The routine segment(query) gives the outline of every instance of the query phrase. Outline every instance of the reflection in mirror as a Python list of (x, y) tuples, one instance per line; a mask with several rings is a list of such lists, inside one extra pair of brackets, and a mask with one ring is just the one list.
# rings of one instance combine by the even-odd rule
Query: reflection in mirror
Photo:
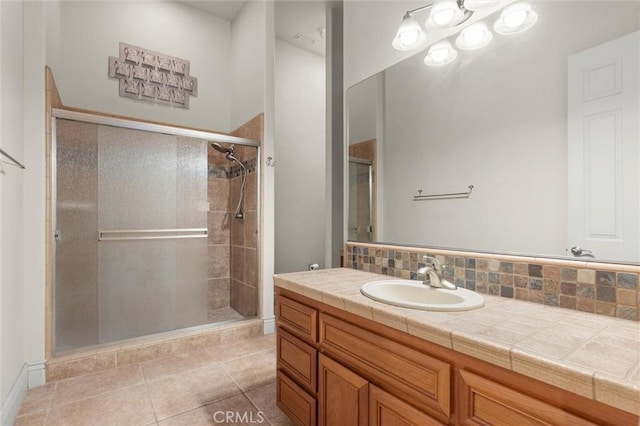
[(377, 169), (378, 163), (376, 159), (379, 146), (376, 125), (379, 106), (377, 93), (379, 84), (376, 78), (371, 78), (356, 87), (350, 89), (349, 96), (348, 114), (354, 125), (350, 126), (348, 139), (349, 171), (348, 240), (372, 242), (377, 240), (376, 226), (377, 218)]
[(373, 221), (373, 164), (371, 160), (364, 159), (357, 157), (349, 157), (349, 193), (353, 195), (349, 198), (349, 239), (370, 242), (375, 240)]
[[(525, 33), (503, 36), (495, 33), (492, 43), (483, 49), (459, 52), (456, 62), (440, 67), (425, 67), (423, 51), (348, 89), (349, 156), (357, 143), (374, 140), (376, 202), (374, 228), (375, 240), (389, 243), (507, 253), (633, 263), (640, 263), (639, 166), (639, 21), (640, 3), (633, 1), (535, 2), (538, 22)], [(468, 198), (413, 201), (414, 194), (461, 193), (474, 184), (473, 193)], [(484, 20), (491, 29), (499, 11)], [(350, 233), (351, 240), (362, 240), (362, 236)], [(359, 208), (360, 203), (349, 203), (350, 208)]]

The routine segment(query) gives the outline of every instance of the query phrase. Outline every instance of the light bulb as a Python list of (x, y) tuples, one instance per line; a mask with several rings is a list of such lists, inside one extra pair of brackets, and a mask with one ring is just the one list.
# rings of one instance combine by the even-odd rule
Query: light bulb
[(527, 16), (527, 11), (522, 9), (518, 10), (515, 10), (505, 14), (504, 19), (506, 26), (513, 29), (523, 24)]
[(481, 42), (484, 34), (484, 31), (480, 28), (469, 28), (463, 33), (463, 37), (466, 43), (470, 45), (476, 45)]
[(452, 21), (454, 17), (454, 9), (443, 9), (436, 11), (432, 14), (434, 22), (440, 26), (444, 26), (449, 25)]
[(431, 57), (435, 62), (440, 63), (444, 63), (448, 56), (448, 50), (445, 48), (437, 48), (439, 49), (435, 49), (430, 52)]
[(454, 50), (449, 42), (447, 40), (434, 44), (429, 50), (427, 55), (425, 56), (424, 61), (425, 64), (431, 66), (438, 66), (445, 65), (453, 61), (457, 56), (457, 51)]
[(426, 34), (416, 20), (408, 13), (404, 16), (396, 35), (391, 45), (397, 50), (405, 51), (415, 49), (423, 46), (427, 38)]
[(465, 0), (464, 3), (464, 8), (471, 11), (476, 11), (498, 3), (498, 0)]
[(502, 12), (499, 19), (495, 22), (494, 27), (496, 33), (505, 35), (518, 33), (527, 30), (535, 24), (537, 20), (537, 14), (528, 3), (515, 3), (505, 8)]
[(478, 22), (464, 29), (456, 39), (456, 46), (461, 49), (466, 50), (472, 50), (484, 47), (492, 41), (493, 35), (488, 29), (484, 22)]
[(429, 28), (434, 29), (451, 27), (457, 25), (464, 17), (464, 13), (458, 6), (457, 0), (437, 0), (433, 5), (428, 19), (425, 24)]
[(414, 44), (418, 41), (419, 37), (419, 35), (418, 31), (407, 31), (401, 34), (400, 35), (400, 39), (401, 43), (405, 46), (409, 46)]

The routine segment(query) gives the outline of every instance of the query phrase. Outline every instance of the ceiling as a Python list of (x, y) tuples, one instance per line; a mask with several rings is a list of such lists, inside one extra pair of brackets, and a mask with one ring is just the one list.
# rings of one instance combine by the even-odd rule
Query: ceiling
[[(290, 43), (318, 55), (325, 56), (325, 41), (324, 37), (325, 21), (325, 15), (327, 7), (338, 6), (343, 2), (331, 0), (299, 0), (295, 1), (285, 0), (275, 0), (275, 26), (276, 38)], [(231, 22), (235, 19), (246, 2), (245, 0), (176, 0), (185, 4)]]
[(176, 0), (179, 2), (208, 13), (228, 21), (233, 21), (240, 11), (246, 2), (245, 0), (215, 0), (211, 1), (203, 0)]

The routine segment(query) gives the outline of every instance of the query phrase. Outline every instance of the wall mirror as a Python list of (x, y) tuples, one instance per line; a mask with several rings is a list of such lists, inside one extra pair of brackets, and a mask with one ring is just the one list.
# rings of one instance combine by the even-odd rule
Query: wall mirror
[[(640, 262), (639, 87), (639, 2), (630, 1), (552, 1), (533, 3), (539, 19), (527, 32), (505, 36), (496, 34), (491, 44), (477, 51), (460, 50), (455, 62), (432, 68), (423, 63), (426, 49), (348, 89), (347, 100), (349, 155), (349, 240), (553, 257), (562, 257), (636, 264)], [(417, 196), (467, 193), (471, 184), (473, 189), (470, 195), (413, 198)], [(501, 11), (484, 19), (490, 29)]]

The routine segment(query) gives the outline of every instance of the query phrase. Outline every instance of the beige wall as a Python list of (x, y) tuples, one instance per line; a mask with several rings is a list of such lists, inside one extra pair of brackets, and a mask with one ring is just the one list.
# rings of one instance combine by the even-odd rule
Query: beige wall
[[(27, 386), (24, 367), (27, 360), (24, 347), (25, 324), (23, 315), (24, 293), (24, 284), (23, 263), (25, 259), (23, 249), (22, 234), (24, 223), (23, 190), (24, 186), (24, 171), (3, 162), (2, 167), (4, 172), (0, 174), (0, 407), (1, 411), (0, 424), (11, 424), (21, 397)], [(24, 162), (23, 127), (23, 54), (22, 50), (23, 30), (23, 2), (3, 2), (0, 5), (0, 80), (0, 147), (15, 158)]]

